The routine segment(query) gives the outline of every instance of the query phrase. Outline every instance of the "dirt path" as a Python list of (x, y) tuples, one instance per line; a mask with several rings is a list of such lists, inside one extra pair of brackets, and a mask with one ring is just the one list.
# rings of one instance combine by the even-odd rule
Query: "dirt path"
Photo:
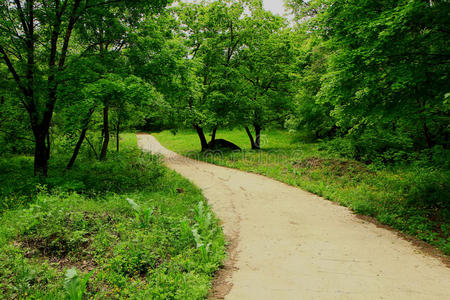
[(213, 297), (230, 299), (450, 299), (450, 270), (438, 259), (425, 255), (417, 248), (394, 233), (357, 218), (347, 208), (341, 207), (312, 194), (265, 177), (184, 158), (162, 147), (154, 137), (149, 135), (138, 135), (139, 146), (144, 150), (164, 154), (167, 165), (192, 181), (201, 188), (218, 217), (222, 220), (225, 233), (230, 243), (230, 258), (216, 280)]

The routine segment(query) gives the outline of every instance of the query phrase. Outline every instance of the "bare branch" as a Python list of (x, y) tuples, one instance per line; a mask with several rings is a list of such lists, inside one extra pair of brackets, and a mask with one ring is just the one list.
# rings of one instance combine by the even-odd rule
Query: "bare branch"
[(30, 141), (34, 143), (35, 141), (35, 140), (25, 137), (14, 135), (14, 133), (12, 132), (10, 132), (0, 129), (0, 132), (2, 132), (9, 135), (13, 135), (18, 139), (26, 140)]
[[(9, 58), (7, 54), (2, 46), (0, 46), (0, 53), (4, 56), (2, 57), (6, 64), (20, 90), (23, 92), (24, 96), (27, 96), (28, 94), (28, 90), (24, 87), (18, 74)], [(28, 107), (24, 102), (25, 107), (27, 107), (28, 109)]]
[(78, 15), (77, 17), (77, 11), (80, 5), (81, 1), (82, 0), (75, 0), (75, 1), (70, 17), (66, 32), (64, 39), (61, 55), (58, 66), (61, 70), (64, 65), (67, 53), (69, 43), (74, 26), (79, 17)]
[(25, 32), (26, 33), (28, 34), (29, 33), (29, 29), (27, 25), (24, 13), (20, 3), (20, 0), (14, 0), (16, 5), (23, 28)]

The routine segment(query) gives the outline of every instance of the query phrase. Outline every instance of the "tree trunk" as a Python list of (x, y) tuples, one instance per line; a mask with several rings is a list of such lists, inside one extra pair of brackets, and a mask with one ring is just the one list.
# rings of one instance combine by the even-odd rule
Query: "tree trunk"
[[(425, 140), (426, 143), (428, 148), (430, 149), (433, 147), (433, 143), (432, 138), (429, 132), (427, 125), (427, 121), (425, 115), (426, 100), (425, 102), (424, 98), (421, 102), (419, 98), (417, 98), (416, 101), (420, 110), (419, 113), (421, 114), (421, 118), (423, 122), (422, 127)], [(416, 86), (416, 93), (418, 93), (418, 89)]]
[(109, 127), (109, 107), (107, 104), (104, 108), (103, 113), (103, 126), (104, 138), (100, 156), (100, 160), (105, 160), (106, 158), (109, 142), (110, 138)]
[(257, 148), (254, 148), (260, 150), (260, 143), (261, 127), (258, 125), (254, 125), (255, 133), (255, 147)]
[(246, 132), (250, 140), (251, 145), (251, 149), (257, 149), (256, 146), (255, 141), (251, 132), (249, 128), (247, 127), (245, 127)]
[(215, 141), (216, 137), (216, 133), (218, 128), (218, 126), (215, 126), (213, 129), (211, 137), (211, 142)]
[(79, 151), (86, 136), (86, 133), (88, 129), (86, 126), (82, 131), (80, 135), (79, 139), (76, 145), (72, 156), (66, 168), (68, 170), (70, 170), (73, 166), (78, 155)]
[(51, 145), (50, 142), (50, 129), (49, 131), (48, 129), (46, 138), (47, 146), (47, 160), (51, 159), (50, 158)]
[(96, 150), (94, 146), (90, 141), (86, 135), (86, 140), (88, 143), (96, 158), (97, 159), (98, 159), (98, 155)]
[(120, 135), (120, 118), (117, 123), (116, 132), (116, 151), (119, 152)]
[(47, 133), (43, 130), (34, 130), (35, 140), (35, 146), (34, 169), (34, 176), (43, 176), (48, 177), (48, 164), (49, 156), (48, 149), (46, 145), (46, 139)]
[(426, 142), (428, 149), (430, 149), (432, 148), (434, 144), (432, 140), (431, 136), (428, 129), (426, 121), (424, 119), (423, 128), (423, 132)]
[(194, 124), (194, 128), (195, 128), (199, 138), (200, 139), (202, 152), (208, 149), (208, 144), (204, 133), (203, 128), (199, 127), (198, 125)]
[(261, 149), (261, 126), (257, 125), (254, 125), (255, 129), (255, 143), (256, 149)]

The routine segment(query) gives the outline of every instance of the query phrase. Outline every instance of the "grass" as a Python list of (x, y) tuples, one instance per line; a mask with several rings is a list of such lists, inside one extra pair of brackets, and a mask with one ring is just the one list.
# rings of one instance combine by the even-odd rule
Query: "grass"
[(110, 152), (107, 162), (98, 162), (82, 154), (71, 172), (63, 171), (68, 156), (56, 156), (51, 163), (51, 172), (49, 178), (40, 182), (32, 176), (32, 160), (27, 157), (0, 158), (0, 180), (4, 183), (0, 188), (0, 298), (9, 299), (174, 299), (204, 299), (209, 291), (213, 274), (220, 266), (225, 255), (225, 241), (222, 231), (200, 191), (184, 178), (164, 167), (158, 157), (138, 151), (135, 134), (124, 134), (121, 153)]
[(219, 131), (216, 137), (230, 140), (242, 148), (243, 152), (220, 152), (200, 153), (199, 141), (194, 131), (180, 131), (175, 135), (167, 131), (154, 134), (165, 147), (187, 156), (219, 165), (235, 168), (264, 175), (306, 190), (351, 208), (356, 213), (373, 217), (381, 222), (414, 236), (439, 248), (446, 254), (450, 254), (450, 176), (448, 170), (416, 164), (390, 166), (368, 165), (341, 157), (337, 154), (322, 150), (322, 143), (303, 143), (296, 134), (280, 130), (270, 130), (263, 133), (262, 140), (263, 151), (251, 150), (248, 138), (243, 130), (233, 130), (231, 131)]

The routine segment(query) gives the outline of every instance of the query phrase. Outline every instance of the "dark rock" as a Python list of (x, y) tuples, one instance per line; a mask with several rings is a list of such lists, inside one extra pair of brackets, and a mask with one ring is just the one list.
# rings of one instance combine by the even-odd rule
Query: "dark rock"
[(241, 148), (233, 143), (229, 141), (222, 139), (215, 139), (217, 140), (211, 141), (208, 145), (208, 149), (211, 150), (241, 150)]

